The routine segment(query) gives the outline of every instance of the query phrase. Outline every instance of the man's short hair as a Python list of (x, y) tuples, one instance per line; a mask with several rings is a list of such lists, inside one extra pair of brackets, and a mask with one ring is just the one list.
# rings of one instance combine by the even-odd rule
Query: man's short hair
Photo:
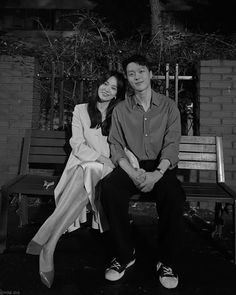
[(127, 65), (131, 63), (135, 63), (140, 65), (142, 66), (146, 66), (150, 72), (151, 68), (151, 64), (148, 58), (145, 56), (138, 54), (134, 54), (136, 55), (133, 55), (125, 59), (122, 63), (122, 65), (124, 73), (126, 73), (127, 67)]

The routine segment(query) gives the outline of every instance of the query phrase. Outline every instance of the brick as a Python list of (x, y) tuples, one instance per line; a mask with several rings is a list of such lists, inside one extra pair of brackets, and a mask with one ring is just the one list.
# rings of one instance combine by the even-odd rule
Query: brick
[(236, 90), (231, 88), (226, 89), (228, 90), (222, 90), (222, 95), (225, 96), (235, 97), (236, 95)]
[(212, 69), (212, 73), (228, 74), (233, 72), (232, 68), (230, 67), (215, 67), (213, 68)]
[(202, 81), (201, 79), (200, 84), (200, 88), (209, 88), (210, 86), (210, 82), (206, 81)]
[(200, 110), (207, 111), (217, 111), (221, 109), (221, 104), (216, 104), (216, 103), (214, 104), (200, 103)]
[(226, 126), (210, 126), (210, 128), (209, 126), (210, 130), (212, 133), (213, 134), (221, 136), (224, 135), (225, 138), (227, 135), (231, 135), (232, 133), (232, 127)]
[(201, 74), (210, 73), (211, 73), (211, 69), (213, 69), (211, 67), (207, 67), (203, 66), (205, 67), (201, 67), (200, 72), (201, 70)]
[(25, 83), (23, 84), (28, 84), (32, 83), (33, 85), (33, 80), (32, 78), (20, 77), (0, 77), (0, 81), (1, 83), (14, 84), (21, 84)]
[(229, 164), (225, 165), (225, 169), (232, 171), (236, 171), (236, 163), (234, 164)]
[(33, 84), (31, 83), (27, 84), (22, 84), (21, 87), (21, 91), (30, 92), (31, 91), (32, 93), (33, 89)]
[(210, 84), (212, 88), (226, 89), (229, 90), (231, 89), (231, 82), (229, 81), (219, 81), (217, 82), (211, 82)]
[(222, 94), (221, 90), (217, 89), (212, 89), (208, 88), (210, 89), (200, 89), (200, 96), (210, 97), (213, 96), (218, 96), (222, 95)]
[(12, 64), (8, 62), (6, 62), (0, 61), (0, 69), (11, 69), (12, 68)]
[(225, 150), (224, 150), (227, 155), (230, 156), (236, 156), (236, 150), (231, 148), (231, 149), (226, 148)]
[(201, 118), (200, 121), (202, 125), (220, 125), (221, 121), (220, 119), (214, 118)]
[(232, 148), (233, 147), (232, 142), (231, 140), (226, 140), (224, 137), (223, 140), (223, 147), (226, 148)]
[(200, 98), (200, 102), (202, 102), (205, 103), (203, 102), (207, 103), (211, 101), (211, 99), (212, 98), (208, 97), (201, 96)]
[(21, 85), (12, 83), (13, 84), (6, 83), (4, 84), (0, 84), (0, 94), (3, 90), (4, 92), (7, 91), (14, 92), (22, 90), (21, 89)]
[[(224, 164), (233, 164), (233, 157), (224, 156)], [(225, 155), (225, 152), (224, 153)]]
[(1, 77), (22, 77), (23, 75), (22, 76), (22, 71), (20, 70), (14, 70), (4, 69), (4, 71), (0, 71), (0, 79), (2, 82), (1, 78), (2, 79)]
[(231, 125), (235, 125), (236, 123), (236, 119), (234, 118), (227, 118), (223, 119), (223, 124)]
[(209, 67), (213, 67), (220, 66), (221, 64), (220, 60), (216, 59), (218, 60), (202, 60), (200, 63), (201, 68), (206, 67), (206, 66)]
[[(204, 118), (210, 118), (208, 117), (212, 116), (212, 112), (208, 111), (205, 111), (201, 110), (201, 116), (199, 117)], [(221, 113), (220, 111), (219, 113)]]
[[(232, 112), (220, 111), (214, 111), (216, 112), (212, 112), (207, 116), (211, 116), (210, 115), (215, 118), (232, 118)], [(202, 112), (201, 110), (201, 114), (202, 116)]]
[(200, 82), (205, 81), (203, 82), (208, 81), (220, 81), (221, 79), (221, 74), (215, 74), (211, 73), (213, 74), (201, 74), (200, 77)]
[(223, 111), (236, 111), (236, 104), (223, 104), (222, 107)]
[(223, 80), (236, 81), (236, 75), (232, 75), (231, 73), (231, 75), (227, 74), (223, 74), (222, 77)]
[(222, 60), (222, 64), (223, 66), (236, 67), (236, 60)]
[(231, 97), (219, 96), (215, 96), (217, 97), (212, 97), (212, 103), (232, 103), (232, 99)]

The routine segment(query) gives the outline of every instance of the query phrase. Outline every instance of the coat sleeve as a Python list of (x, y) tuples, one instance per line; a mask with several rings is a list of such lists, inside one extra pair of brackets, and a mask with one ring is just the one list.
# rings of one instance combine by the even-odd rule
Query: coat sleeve
[(70, 140), (70, 144), (72, 148), (72, 154), (80, 160), (83, 161), (96, 161), (100, 155), (100, 153), (93, 148), (94, 147), (89, 146), (86, 140), (84, 132), (84, 128), (85, 120), (82, 120), (83, 113), (82, 112), (86, 110), (84, 109), (80, 109), (79, 106), (75, 106), (74, 113), (73, 111), (72, 126), (72, 136)]

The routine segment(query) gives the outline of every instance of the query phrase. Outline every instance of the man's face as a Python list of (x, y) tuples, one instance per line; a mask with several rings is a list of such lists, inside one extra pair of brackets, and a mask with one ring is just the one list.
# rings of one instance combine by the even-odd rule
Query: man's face
[(151, 87), (151, 84), (152, 72), (148, 70), (148, 69), (146, 66), (140, 65), (136, 63), (132, 62), (127, 65), (127, 78), (131, 86), (135, 91), (140, 92), (141, 92)]

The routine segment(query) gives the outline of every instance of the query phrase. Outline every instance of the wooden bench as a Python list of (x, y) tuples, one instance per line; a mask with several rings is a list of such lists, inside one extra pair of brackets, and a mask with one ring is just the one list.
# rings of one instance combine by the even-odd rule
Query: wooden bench
[[(40, 197), (47, 196), (53, 196), (53, 192), (70, 152), (69, 141), (70, 135), (62, 131), (51, 131), (27, 130), (24, 140), (20, 166), (20, 172), (18, 176), (3, 186), (1, 190), (0, 207), (0, 254), (6, 249), (7, 221), (9, 199), (10, 195), (18, 195), (19, 205), (20, 225), (27, 224), (28, 220), (27, 201), (28, 196)], [(225, 183), (222, 137), (196, 136), (182, 136), (181, 139), (178, 168), (181, 170), (213, 170), (216, 174), (216, 178), (215, 182), (191, 182), (184, 180), (183, 185), (187, 197), (187, 201), (195, 201), (199, 202), (206, 201), (213, 201), (217, 203), (228, 203), (233, 205), (234, 219), (234, 245), (236, 244), (235, 228), (236, 228), (235, 220), (236, 194)], [(47, 169), (53, 169), (53, 175), (40, 175), (32, 173), (33, 169)], [(143, 201), (136, 195), (131, 198), (134, 201)], [(47, 188), (44, 184), (55, 183)], [(234, 246), (234, 261), (236, 261), (235, 254), (236, 250)]]

